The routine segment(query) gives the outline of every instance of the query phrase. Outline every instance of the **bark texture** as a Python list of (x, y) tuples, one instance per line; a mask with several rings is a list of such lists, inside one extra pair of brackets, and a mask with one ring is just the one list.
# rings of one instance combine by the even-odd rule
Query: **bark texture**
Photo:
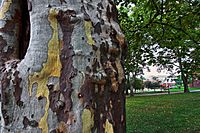
[(102, 133), (121, 133), (125, 132), (125, 113), (124, 78), (123, 63), (126, 46), (124, 42), (124, 36), (121, 31), (117, 21), (117, 11), (115, 6), (111, 0), (28, 0), (2, 0), (1, 4), (0, 13), (0, 65), (1, 69), (0, 78), (0, 124), (0, 132), (5, 133), (15, 132), (32, 133)]

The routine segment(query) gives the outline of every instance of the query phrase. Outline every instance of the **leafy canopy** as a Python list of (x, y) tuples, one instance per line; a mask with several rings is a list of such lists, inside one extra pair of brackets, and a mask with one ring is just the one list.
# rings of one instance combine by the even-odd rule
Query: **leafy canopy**
[(148, 64), (151, 65), (158, 65), (161, 69), (166, 68), (170, 70), (176, 66), (180, 72), (184, 75), (192, 74), (200, 68), (200, 46), (200, 42), (199, 38), (200, 32), (200, 2), (197, 0), (127, 0), (125, 1), (119, 0), (114, 1), (118, 4), (119, 14), (119, 18), (122, 29), (124, 32), (129, 46), (128, 51), (128, 56), (126, 62), (126, 70), (129, 72), (135, 72), (138, 74), (142, 72), (142, 68)]

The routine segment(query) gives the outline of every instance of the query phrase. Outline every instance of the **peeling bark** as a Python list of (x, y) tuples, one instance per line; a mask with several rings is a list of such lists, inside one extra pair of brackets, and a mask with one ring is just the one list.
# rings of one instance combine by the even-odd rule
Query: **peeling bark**
[(0, 132), (4, 133), (11, 132), (26, 132), (33, 133), (37, 132), (48, 133), (77, 133), (81, 132), (86, 133), (93, 133), (97, 132), (104, 133), (121, 133), (125, 132), (125, 112), (124, 79), (123, 63), (126, 46), (124, 40), (124, 35), (122, 34), (117, 21), (117, 11), (115, 6), (111, 0), (94, 1), (80, 0), (41, 1), (31, 0), (19, 0), (11, 1), (3, 0), (0, 15), (0, 64), (1, 68), (0, 79), (0, 93), (1, 97), (0, 106), (0, 115), (1, 119)]
[(74, 25), (71, 21), (71, 17), (75, 17), (76, 15), (75, 11), (71, 10), (68, 10), (64, 12), (63, 11), (59, 11), (57, 17), (59, 25), (60, 24), (62, 32), (63, 32), (63, 46), (61, 52), (61, 58), (62, 70), (60, 80), (60, 87), (61, 93), (64, 97), (65, 108), (63, 109), (62, 114), (60, 111), (58, 118), (59, 116), (59, 121), (64, 121), (65, 123), (69, 122), (68, 119), (72, 107), (72, 103), (71, 94), (73, 90), (72, 91), (72, 86), (71, 79), (76, 75), (76, 71), (73, 66), (73, 62), (72, 57), (74, 55), (73, 48), (71, 44), (71, 38), (74, 27)]

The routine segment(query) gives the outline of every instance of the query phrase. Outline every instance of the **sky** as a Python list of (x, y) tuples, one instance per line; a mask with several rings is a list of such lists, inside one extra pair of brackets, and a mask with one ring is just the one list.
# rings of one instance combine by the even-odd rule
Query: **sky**
[(157, 67), (155, 66), (150, 66), (149, 69), (150, 67), (150, 71), (149, 73), (147, 69), (144, 69), (144, 77), (147, 79), (151, 78), (153, 76), (159, 77), (160, 76), (169, 76), (170, 75), (169, 71), (164, 70), (159, 73), (158, 71), (157, 73)]

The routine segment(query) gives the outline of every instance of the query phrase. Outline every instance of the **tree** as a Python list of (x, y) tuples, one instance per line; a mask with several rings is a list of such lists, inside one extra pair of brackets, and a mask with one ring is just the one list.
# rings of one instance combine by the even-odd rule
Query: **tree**
[[(148, 59), (147, 59), (149, 55), (146, 52), (146, 57), (142, 56), (145, 52), (146, 51), (144, 47), (145, 47), (144, 39), (141, 38), (144, 36), (143, 32), (139, 31), (133, 31), (137, 29), (138, 22), (133, 19), (133, 18), (130, 14), (131, 8), (133, 8), (129, 5), (124, 6), (118, 3), (119, 5), (118, 9), (119, 11), (119, 18), (122, 29), (125, 34), (128, 46), (129, 46), (128, 49), (127, 56), (125, 62), (125, 73), (127, 77), (127, 81), (126, 79), (128, 85), (126, 86), (130, 86), (130, 78), (131, 78), (133, 83), (132, 84), (133, 88), (136, 88), (137, 84), (136, 85), (137, 76), (143, 74), (143, 70), (147, 63)], [(133, 91), (131, 88), (131, 95), (133, 95)], [(131, 32), (128, 31), (132, 30), (131, 31)]]
[[(163, 38), (159, 41), (160, 45), (160, 48), (164, 50), (163, 51), (159, 51), (158, 54), (158, 62), (160, 66), (164, 66), (166, 68), (171, 69), (175, 66), (177, 67), (177, 71), (181, 74), (181, 77), (183, 81), (184, 87), (184, 92), (189, 92), (188, 88), (189, 78), (196, 70), (195, 68), (199, 68), (197, 67), (200, 66), (199, 62), (199, 58), (200, 54), (197, 52), (199, 48), (200, 41), (198, 37), (199, 35), (199, 29), (198, 31), (199, 25), (199, 16), (198, 18), (199, 11), (199, 7), (200, 3), (196, 1), (169, 1), (167, 2), (163, 2), (163, 9), (162, 20), (158, 21), (158, 20), (154, 22), (160, 29), (157, 34), (162, 34), (161, 38)], [(170, 5), (174, 5), (171, 8)]]
[(142, 90), (143, 92), (144, 88), (144, 84), (142, 79), (136, 78), (137, 79), (133, 79), (132, 84), (135, 90), (136, 93), (136, 90)]
[(148, 80), (144, 82), (144, 86), (149, 89), (154, 89), (155, 92), (155, 88), (156, 89), (161, 87), (160, 82), (161, 81), (156, 80), (150, 81)]
[[(145, 63), (156, 65), (161, 69), (166, 68), (171, 71), (176, 65), (177, 71), (181, 73), (184, 86), (184, 92), (189, 92), (188, 87), (188, 77), (196, 71), (198, 71), (200, 65), (199, 56), (200, 56), (199, 49), (200, 40), (199, 39), (199, 8), (200, 2), (196, 0), (191, 1), (187, 0), (154, 0), (150, 1), (142, 0), (138, 1), (134, 0), (129, 0), (125, 2), (118, 0), (116, 1), (120, 4), (123, 10), (125, 9), (128, 10), (130, 23), (127, 21), (125, 33), (132, 33), (133, 35), (129, 39), (133, 41), (132, 45), (138, 45), (138, 42), (142, 41), (141, 42), (144, 47), (141, 47), (142, 51), (144, 49), (145, 53), (143, 56)], [(127, 20), (127, 17), (125, 15), (121, 15), (123, 20)]]
[(1, 4), (0, 13), (0, 65), (1, 69), (0, 76), (0, 114), (1, 120), (0, 132), (4, 133), (11, 132), (19, 132), (66, 133), (76, 133), (81, 132), (85, 133), (98, 132), (113, 133), (111, 132), (121, 133), (125, 132), (125, 107), (124, 86), (125, 78), (123, 68), (124, 55), (126, 48), (124, 41), (124, 35), (122, 34), (117, 21), (117, 12), (114, 3), (110, 0), (97, 1), (57, 0), (34, 0), (30, 1), (22, 0), (2, 0)]

